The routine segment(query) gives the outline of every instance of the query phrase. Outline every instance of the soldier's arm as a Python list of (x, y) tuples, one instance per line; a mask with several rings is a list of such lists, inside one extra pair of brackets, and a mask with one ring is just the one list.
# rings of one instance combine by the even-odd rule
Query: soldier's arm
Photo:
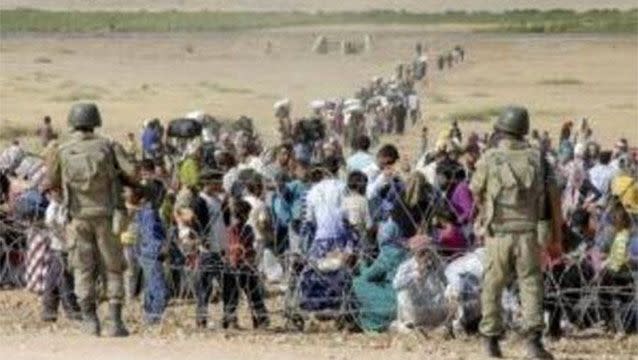
[(470, 189), (474, 197), (476, 204), (480, 204), (483, 200), (486, 186), (487, 178), (487, 166), (486, 155), (483, 155), (476, 164), (476, 168), (471, 180), (470, 185)]
[(116, 142), (113, 142), (111, 147), (115, 158), (116, 165), (118, 169), (120, 175), (126, 183), (133, 184), (137, 183), (137, 168), (135, 163), (128, 155), (122, 145)]
[(48, 159), (47, 168), (47, 175), (46, 180), (43, 186), (44, 190), (61, 189), (62, 185), (61, 166), (61, 162), (59, 152), (55, 152), (55, 154)]

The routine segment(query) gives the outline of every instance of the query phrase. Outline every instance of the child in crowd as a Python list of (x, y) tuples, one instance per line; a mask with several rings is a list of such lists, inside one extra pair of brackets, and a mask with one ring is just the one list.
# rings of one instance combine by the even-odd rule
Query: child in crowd
[(161, 171), (156, 170), (162, 166), (157, 166), (151, 159), (145, 159), (140, 162), (140, 170), (141, 184), (149, 188), (152, 194), (152, 200), (155, 207), (160, 207), (163, 203), (165, 199), (167, 190), (164, 182), (161, 177)]
[(615, 208), (612, 215), (615, 233), (608, 256), (604, 263), (605, 268), (616, 274), (624, 270), (627, 270), (629, 259), (629, 243), (631, 228), (631, 218), (625, 209), (621, 206)]
[(367, 198), (365, 196), (367, 185), (367, 177), (360, 171), (353, 171), (348, 176), (347, 184), (348, 188), (348, 192), (342, 204), (347, 220), (357, 234), (361, 242), (363, 254), (366, 259), (374, 256), (376, 245), (368, 235), (368, 231), (372, 229), (372, 219), (369, 210)]
[(150, 325), (159, 324), (168, 302), (169, 293), (163, 269), (163, 265), (167, 244), (166, 234), (157, 208), (153, 206), (153, 193), (151, 189), (143, 187), (132, 189), (131, 205), (138, 208), (136, 216), (138, 239), (138, 260), (143, 272), (145, 286), (143, 306), (145, 322)]
[(51, 254), (49, 258), (47, 275), (45, 279), (44, 291), (42, 295), (42, 302), (43, 308), (42, 321), (52, 322), (57, 320), (57, 311), (60, 303), (69, 318), (75, 320), (81, 320), (80, 308), (74, 290), (74, 280), (70, 269), (68, 260), (69, 256), (67, 246), (65, 232), (65, 225), (67, 221), (67, 215), (65, 207), (61, 203), (61, 198), (59, 193), (55, 191), (51, 191), (46, 195), (49, 202), (45, 212), (45, 224), (49, 232)]
[(223, 266), (222, 255), (227, 247), (227, 230), (224, 220), (225, 202), (222, 185), (223, 173), (219, 171), (206, 170), (201, 174), (200, 181), (202, 189), (199, 196), (205, 203), (208, 209), (208, 222), (204, 228), (203, 238), (198, 249), (197, 269), (195, 283), (195, 291), (197, 300), (196, 317), (196, 323), (198, 328), (206, 328), (208, 323), (208, 306), (213, 290), (213, 280), (222, 286), (222, 272)]
[(243, 200), (238, 200), (231, 204), (232, 219), (233, 223), (228, 232), (228, 250), (227, 259), (228, 263), (223, 276), (223, 290), (224, 312), (223, 325), (224, 329), (231, 327), (237, 328), (238, 324), (236, 312), (239, 301), (240, 289), (244, 292), (250, 305), (254, 328), (264, 328), (268, 326), (269, 322), (267, 311), (263, 298), (262, 289), (263, 289), (257, 269), (257, 261), (255, 247), (255, 237), (252, 227), (247, 224), (251, 208), (249, 203)]
[(139, 291), (140, 279), (141, 274), (137, 258), (136, 246), (138, 233), (136, 217), (139, 210), (138, 204), (140, 203), (141, 192), (132, 187), (125, 187), (124, 193), (126, 212), (126, 229), (121, 233), (120, 238), (122, 244), (123, 252), (127, 267), (125, 274), (125, 284), (126, 294), (129, 300), (135, 299)]
[[(631, 222), (631, 217), (623, 206), (618, 206), (613, 209), (612, 216), (615, 233), (608, 256), (603, 263), (602, 277), (602, 285), (617, 288), (630, 288), (634, 286), (634, 278), (630, 270), (630, 254), (629, 250), (632, 223)], [(607, 326), (622, 333), (628, 331), (635, 331), (637, 328), (636, 320), (638, 311), (635, 307), (634, 296), (631, 291), (627, 292), (621, 291), (617, 292), (605, 293), (601, 295), (602, 301), (606, 304), (612, 305), (606, 309), (607, 315)]]

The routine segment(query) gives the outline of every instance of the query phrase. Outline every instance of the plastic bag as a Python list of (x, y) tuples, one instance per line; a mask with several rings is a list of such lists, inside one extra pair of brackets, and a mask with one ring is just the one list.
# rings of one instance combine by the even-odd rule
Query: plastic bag
[(202, 129), (202, 124), (196, 120), (192, 119), (183, 118), (172, 120), (169, 124), (167, 133), (169, 137), (184, 138), (191, 138), (196, 137), (201, 135)]
[(284, 272), (282, 266), (278, 260), (274, 255), (270, 249), (264, 249), (263, 256), (259, 271), (260, 270), (265, 276), (267, 281), (271, 283), (277, 283), (282, 281), (284, 276)]
[(484, 271), (483, 263), (485, 256), (485, 248), (479, 248), (474, 251), (456, 259), (447, 266), (445, 270), (445, 274), (450, 290), (459, 295), (463, 292), (464, 286), (464, 279), (468, 279), (468, 274), (477, 279), (481, 279)]

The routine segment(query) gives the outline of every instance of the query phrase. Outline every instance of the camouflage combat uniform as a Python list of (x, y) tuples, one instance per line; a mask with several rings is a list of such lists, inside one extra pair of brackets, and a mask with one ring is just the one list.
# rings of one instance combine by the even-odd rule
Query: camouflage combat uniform
[(529, 332), (540, 332), (543, 328), (542, 306), (543, 296), (542, 272), (540, 266), (540, 257), (541, 247), (538, 235), (539, 224), (544, 225), (545, 201), (545, 185), (540, 153), (537, 149), (529, 147), (525, 142), (512, 139), (503, 139), (496, 148), (488, 150), (477, 164), (476, 171), (472, 178), (471, 187), (474, 196), (480, 201), (481, 215), (479, 232), (484, 235), (487, 254), (482, 295), (482, 319), (479, 327), (482, 334), (489, 337), (497, 337), (502, 335), (503, 331), (501, 298), (503, 290), (516, 275), (519, 284), (525, 330)]
[(123, 273), (125, 266), (120, 242), (114, 236), (112, 229), (113, 215), (119, 200), (118, 172), (133, 178), (135, 169), (133, 165), (126, 156), (121, 146), (115, 146), (108, 140), (91, 133), (74, 132), (71, 140), (61, 146), (51, 166), (50, 181), (53, 186), (62, 188), (71, 219), (67, 227), (71, 265), (75, 269), (77, 286), (76, 290), (81, 303), (96, 303), (96, 282), (99, 265), (106, 271), (107, 295), (110, 303), (121, 303), (123, 299)]

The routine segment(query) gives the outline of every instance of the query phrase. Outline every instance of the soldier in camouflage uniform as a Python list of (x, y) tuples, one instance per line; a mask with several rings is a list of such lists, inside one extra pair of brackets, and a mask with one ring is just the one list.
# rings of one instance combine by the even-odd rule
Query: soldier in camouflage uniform
[(508, 285), (515, 274), (518, 282), (523, 310), (524, 325), (528, 338), (527, 345), (528, 355), (535, 359), (551, 359), (552, 355), (544, 349), (540, 338), (544, 327), (542, 306), (543, 292), (542, 272), (540, 267), (541, 239), (547, 232), (549, 217), (546, 207), (545, 168), (539, 150), (529, 146), (523, 139), (529, 130), (529, 117), (526, 108), (512, 106), (505, 109), (495, 124), (496, 137), (500, 139), (496, 147), (488, 150), (477, 164), (471, 183), (471, 190), (478, 201), (480, 212), (478, 233), (485, 237), (486, 261), (481, 299), (483, 316), (480, 325), (480, 331), (485, 337), (487, 354), (492, 357), (502, 357), (499, 340), (503, 333), (501, 298), (504, 287)]
[(128, 332), (122, 320), (123, 282), (123, 273), (125, 266), (121, 245), (113, 232), (113, 216), (119, 205), (122, 178), (132, 180), (135, 176), (135, 165), (127, 158), (123, 147), (107, 139), (94, 134), (93, 130), (101, 125), (101, 116), (95, 104), (87, 103), (80, 103), (72, 106), (68, 118), (69, 124), (73, 129), (72, 139), (60, 146), (50, 165), (49, 179), (51, 187), (62, 189), (70, 220), (67, 226), (70, 260), (71, 265), (75, 272), (76, 290), (80, 301), (85, 331), (95, 335), (100, 335), (100, 324), (96, 311), (97, 307), (96, 282), (100, 271), (104, 271), (112, 325), (108, 332), (110, 336), (127, 336)]

